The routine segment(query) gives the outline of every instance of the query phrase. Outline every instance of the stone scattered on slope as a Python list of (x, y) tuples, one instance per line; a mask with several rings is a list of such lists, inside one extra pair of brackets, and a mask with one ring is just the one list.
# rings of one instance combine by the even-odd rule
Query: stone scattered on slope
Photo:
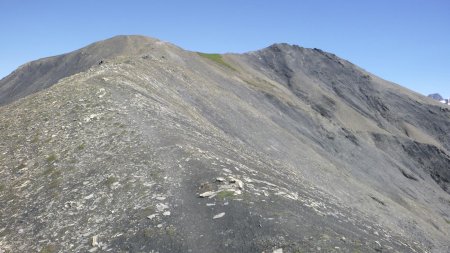
[(94, 247), (98, 246), (99, 245), (98, 240), (98, 235), (96, 235), (92, 237), (92, 241), (91, 245)]
[(225, 216), (225, 212), (221, 212), (223, 213), (215, 214), (217, 215), (213, 216), (213, 219), (216, 219), (221, 218)]
[(213, 196), (217, 194), (216, 193), (212, 191), (206, 191), (208, 192), (204, 192), (200, 194), (199, 193), (199, 197), (204, 198), (208, 198)]
[[(0, 197), (0, 234), (0, 249), (9, 252), (86, 252), (90, 250), (114, 252), (248, 252), (270, 252), (283, 246), (283, 252), (314, 251), (370, 252), (376, 250), (399, 252), (449, 252), (450, 169), (450, 111), (434, 101), (387, 82), (330, 53), (286, 44), (276, 44), (264, 49), (243, 54), (197, 54), (160, 41), (138, 37), (126, 36), (105, 41), (63, 56), (44, 59), (25, 65), (0, 82)], [(92, 249), (92, 235), (101, 236), (101, 242)], [(227, 214), (215, 222), (210, 220), (222, 211)]]

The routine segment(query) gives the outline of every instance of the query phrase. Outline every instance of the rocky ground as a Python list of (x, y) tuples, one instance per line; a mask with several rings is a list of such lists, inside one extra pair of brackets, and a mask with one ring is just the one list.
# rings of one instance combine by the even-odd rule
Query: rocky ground
[[(70, 54), (44, 60), (57, 66), (54, 74), (33, 83), (30, 78), (39, 73), (39, 61), (26, 66), (0, 81), (0, 89), (17, 99), (1, 99), (0, 117), (0, 252), (348, 252), (448, 252), (450, 248), (450, 155), (450, 110), (443, 105), (378, 78), (335, 56), (317, 49), (307, 49), (279, 43), (265, 49), (245, 54), (211, 55), (185, 51), (168, 43), (138, 36), (122, 36), (94, 44)], [(63, 75), (59, 64), (75, 67)], [(18, 77), (28, 76), (25, 83)]]

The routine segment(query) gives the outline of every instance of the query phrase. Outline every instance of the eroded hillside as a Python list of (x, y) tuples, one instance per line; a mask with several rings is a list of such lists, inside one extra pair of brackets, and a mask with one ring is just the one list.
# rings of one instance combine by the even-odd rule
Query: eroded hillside
[[(449, 250), (450, 214), (449, 110), (438, 103), (378, 78), (329, 53), (285, 44), (276, 44), (263, 50), (242, 54), (211, 55), (185, 51), (168, 43), (142, 37), (127, 36), (96, 43), (67, 55), (51, 69), (79, 64), (76, 71), (47, 78), (58, 83), (18, 82), (34, 91), (19, 94), (22, 99), (6, 99), (0, 110), (0, 223), (0, 249), (7, 252), (271, 252), (281, 248), (285, 252), (444, 252)], [(1, 91), (19, 85), (10, 81), (11, 76), (2, 80)], [(89, 60), (71, 60), (80, 52), (89, 52)], [(28, 71), (22, 68), (11, 75), (19, 76)], [(40, 73), (38, 68), (31, 73)]]

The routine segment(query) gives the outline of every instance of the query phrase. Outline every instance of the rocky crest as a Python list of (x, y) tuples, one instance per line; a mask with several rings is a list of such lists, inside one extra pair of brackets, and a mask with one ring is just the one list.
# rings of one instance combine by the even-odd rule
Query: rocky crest
[(202, 54), (186, 51), (168, 43), (140, 36), (118, 36), (64, 55), (38, 60), (24, 65), (0, 81), (0, 174), (0, 252), (422, 252), (449, 252), (450, 225), (450, 111), (425, 97), (381, 79), (330, 53), (286, 44), (275, 44), (262, 50), (241, 54)]

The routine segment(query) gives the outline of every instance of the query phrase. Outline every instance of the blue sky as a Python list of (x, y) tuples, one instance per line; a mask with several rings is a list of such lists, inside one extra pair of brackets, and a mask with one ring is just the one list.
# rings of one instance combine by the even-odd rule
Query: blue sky
[(93, 42), (121, 34), (141, 34), (168, 41), (189, 50), (208, 52), (242, 52), (260, 49), (276, 42), (285, 42), (306, 47), (316, 47), (336, 54), (383, 78), (397, 83), (423, 94), (438, 92), (450, 98), (450, 0), (340, 0), (268, 1), (262, 0), (254, 1), (234, 0), (152, 1), (76, 0), (70, 1), (0, 0), (0, 78), (4, 77), (20, 65), (31, 60), (72, 51)]

